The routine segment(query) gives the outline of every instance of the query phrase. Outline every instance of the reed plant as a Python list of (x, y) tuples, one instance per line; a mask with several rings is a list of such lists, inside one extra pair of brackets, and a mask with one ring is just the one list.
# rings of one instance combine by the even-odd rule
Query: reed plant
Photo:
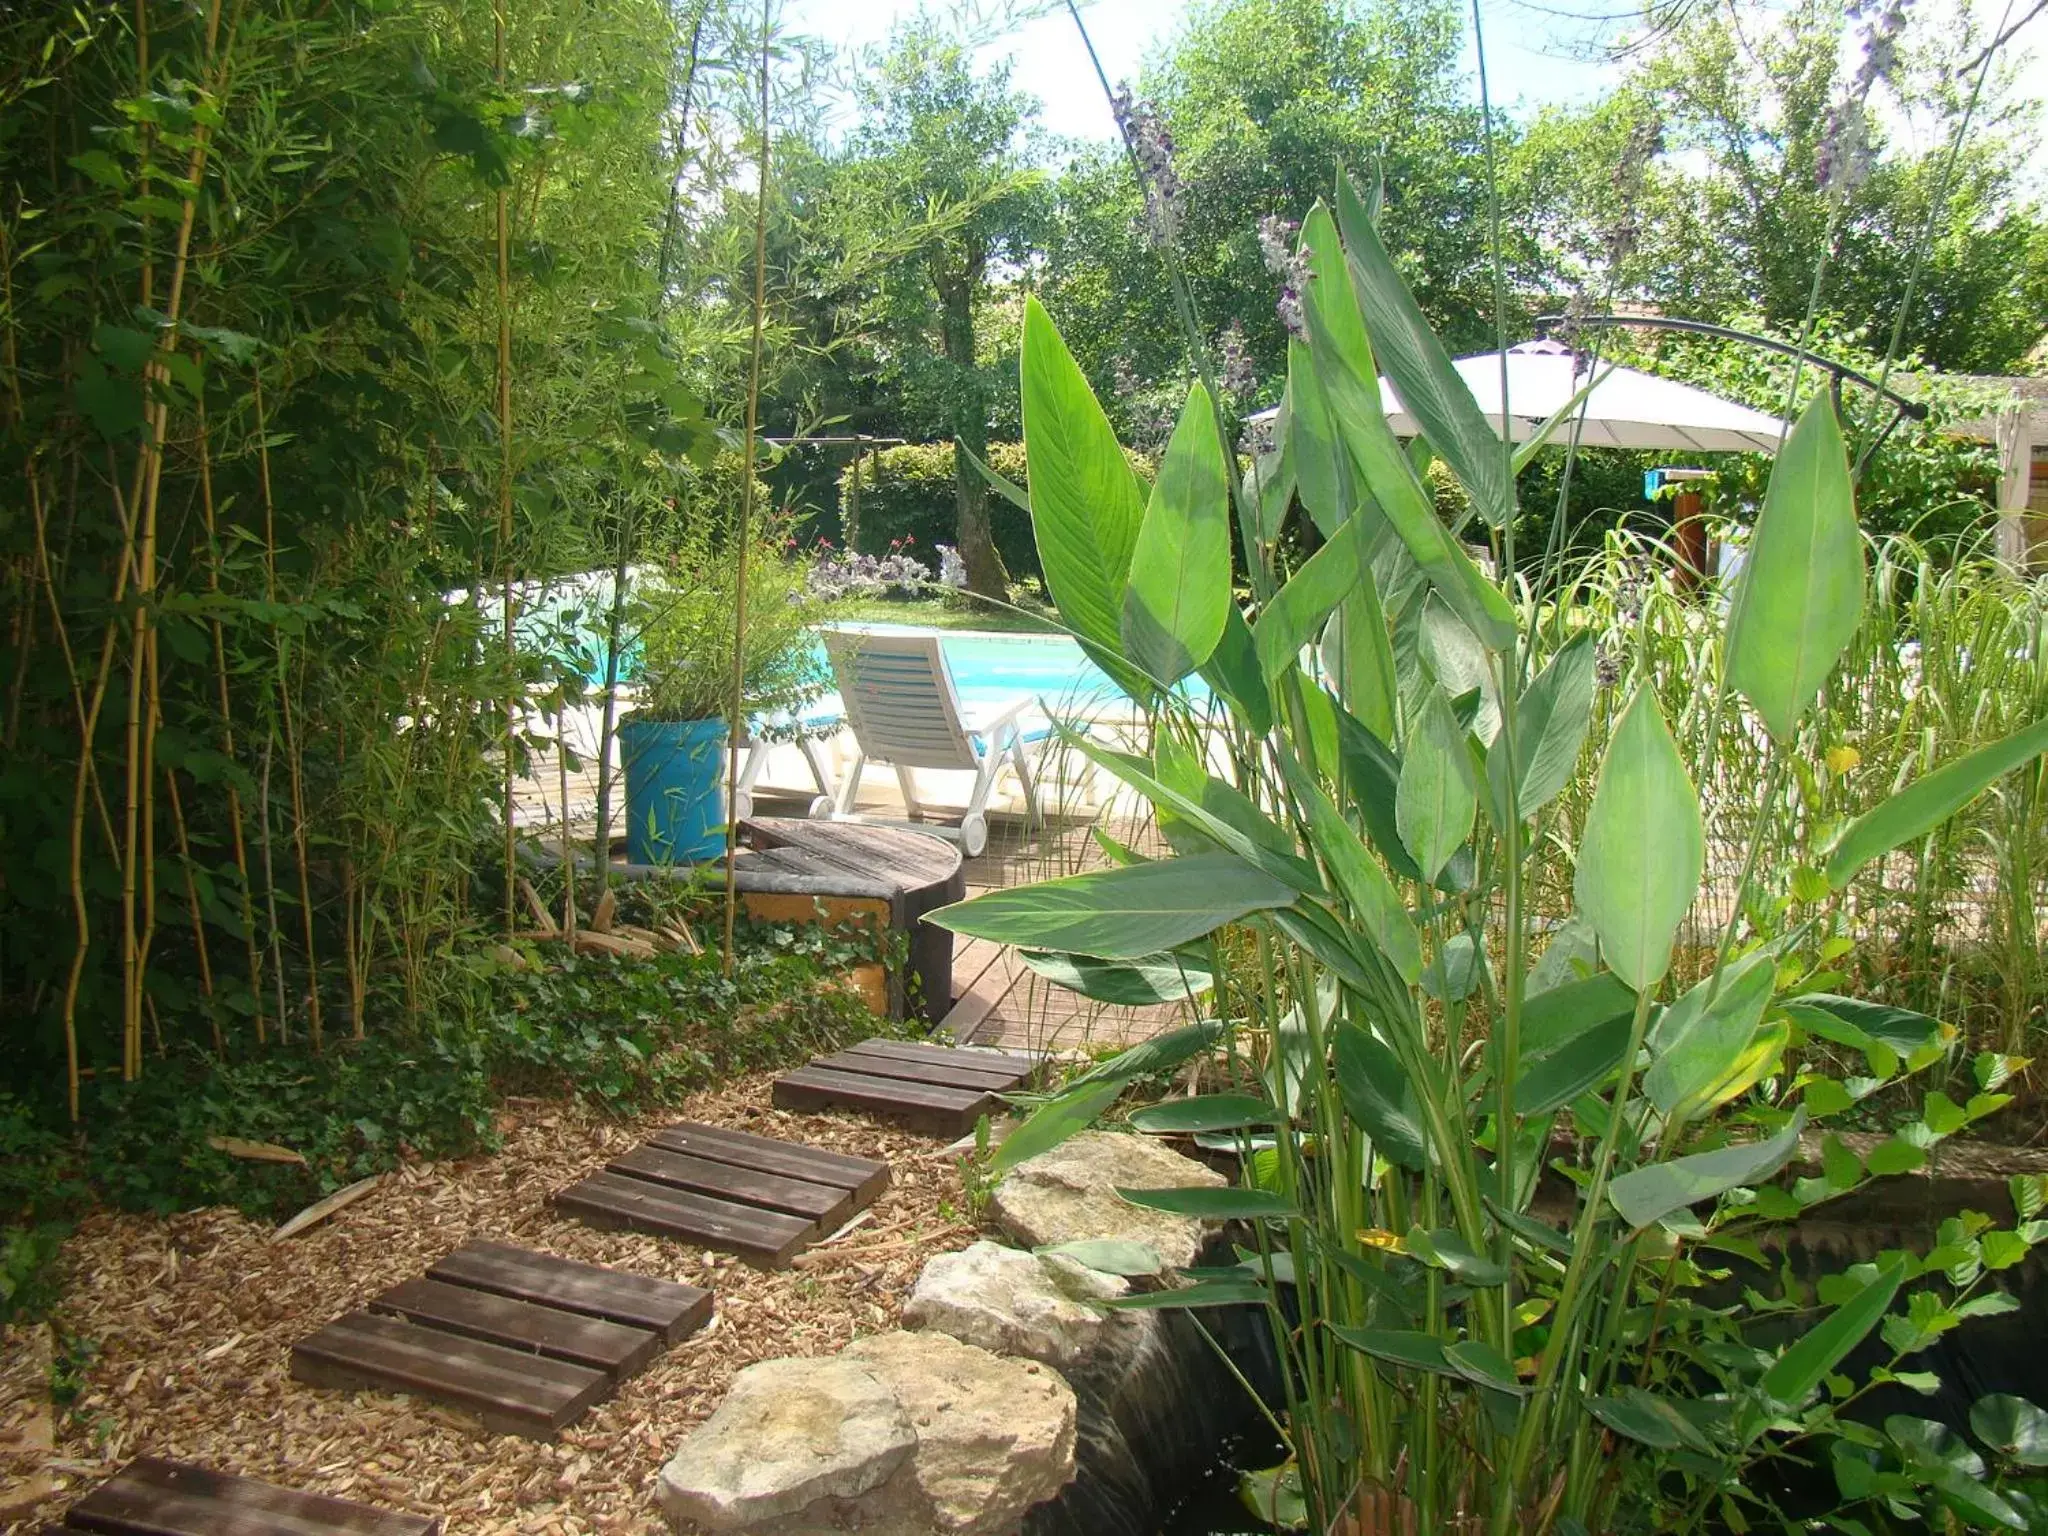
[[(1687, 600), (1655, 573), (1613, 579), (1605, 616), (1515, 573), (1515, 450), (1481, 418), (1379, 239), (1372, 202), (1343, 180), (1300, 230), (1298, 319), (1277, 445), (1240, 478), (1213, 391), (1194, 385), (1148, 496), (1048, 313), (1026, 306), (1021, 381), (1032, 512), (1047, 581), (1066, 626), (1149, 719), (1147, 745), (1120, 751), (1070, 729), (1066, 741), (1151, 806), (1171, 857), (1111, 847), (1113, 867), (984, 895), (935, 915), (955, 931), (1070, 959), (1070, 985), (1100, 993), (1179, 972), (1211, 979), (1214, 1015), (1084, 1072), (1031, 1114), (996, 1155), (1007, 1167), (1086, 1126), (1140, 1076), (1206, 1059), (1210, 1091), (1134, 1113), (1139, 1129), (1199, 1135), (1239, 1159), (1231, 1188), (1123, 1190), (1133, 1205), (1236, 1223), (1237, 1246), (1126, 1304), (1261, 1309), (1284, 1368), (1272, 1418), (1292, 1454), (1270, 1483), (1316, 1532), (1689, 1530), (1783, 1519), (1767, 1467), (1828, 1457), (1845, 1507), (1877, 1499), (2016, 1529), (2044, 1518), (2016, 1450), (1995, 1474), (1925, 1453), (1946, 1431), (1909, 1415), (1867, 1431), (1851, 1415), (1875, 1385), (1932, 1386), (1904, 1362), (1966, 1317), (2010, 1306), (1991, 1278), (2047, 1234), (2038, 1182), (2016, 1183), (2012, 1216), (1950, 1222), (1931, 1254), (1889, 1251), (1811, 1293), (1773, 1288), (1759, 1246), (1774, 1227), (1924, 1162), (1930, 1149), (2005, 1106), (2016, 1057), (1983, 1052), (1963, 1101), (1915, 1081), (1949, 1057), (1959, 1032), (1945, 1017), (1845, 996), (1859, 891), (1996, 788), (2009, 797), (2048, 746), (2048, 718), (2002, 702), (1958, 741), (1933, 683), (1903, 670), (1882, 685), (1913, 702), (1895, 741), (1858, 747), (1897, 777), (1851, 797), (1821, 772), (1861, 711), (1842, 661), (1901, 639), (1874, 605), (1846, 444), (1830, 397), (1809, 404), (1782, 449), (1728, 610)], [(1432, 455), (1459, 481), (1505, 580), (1491, 579), (1437, 514), (1423, 476)], [(1909, 596), (1941, 623), (1989, 623), (1986, 609), (1931, 579)], [(1705, 1287), (1739, 1263), (1759, 1264), (1749, 1308), (1711, 1306)], [(1404, 449), (1387, 426), (1377, 378), (1395, 382), (1427, 445)], [(1902, 1106), (1886, 1133), (1858, 1140), (1844, 1130), (1880, 1088)], [(2006, 1399), (1981, 1405), (1987, 1423), (2048, 1423)], [(1222, 710), (1212, 716), (1179, 685), (1197, 674)], [(1881, 1362), (1848, 1375), (1851, 1353), (1874, 1338)], [(1233, 593), (1233, 537), (1254, 602)], [(1288, 534), (1297, 503), (1314, 536)]]

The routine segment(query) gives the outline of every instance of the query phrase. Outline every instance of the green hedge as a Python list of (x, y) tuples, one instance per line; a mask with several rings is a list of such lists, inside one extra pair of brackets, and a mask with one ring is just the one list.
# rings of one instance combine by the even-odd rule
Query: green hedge
[[(936, 544), (957, 544), (953, 443), (899, 445), (866, 455), (862, 461), (857, 549), (868, 554), (885, 554), (894, 542), (908, 541), (910, 552), (937, 570)], [(1042, 575), (1028, 516), (993, 490), (988, 502), (995, 545), (1013, 578)], [(1024, 446), (1020, 443), (991, 443), (987, 461), (997, 473), (1028, 489)], [(838, 480), (841, 527), (847, 527), (855, 469), (850, 463)], [(1128, 448), (1125, 455), (1140, 478), (1149, 484), (1154, 469), (1150, 459)]]

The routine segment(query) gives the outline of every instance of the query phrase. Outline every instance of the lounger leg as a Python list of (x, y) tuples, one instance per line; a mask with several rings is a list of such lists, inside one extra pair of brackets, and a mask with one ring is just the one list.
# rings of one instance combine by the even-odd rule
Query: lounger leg
[(733, 788), (733, 800), (736, 817), (742, 821), (753, 815), (753, 790), (765, 766), (770, 749), (769, 744), (763, 741), (754, 741), (748, 744), (741, 768)]
[(852, 815), (866, 760), (865, 754), (857, 754), (851, 767), (839, 786), (836, 804), (836, 814), (843, 816)]
[(923, 815), (922, 807), (917, 795), (913, 769), (900, 765), (895, 765), (895, 774), (905, 803), (907, 816), (913, 820), (921, 820)]
[(833, 787), (829, 772), (825, 767), (815, 741), (808, 737), (799, 737), (796, 743), (809, 768), (818, 792), (811, 804), (810, 814), (814, 816), (828, 815), (833, 805)]
[(1013, 740), (1010, 751), (1011, 760), (1018, 776), (1025, 805), (1026, 827), (1044, 827), (1045, 815), (1039, 804), (1039, 788), (1028, 762), (1024, 744), (1019, 737)]

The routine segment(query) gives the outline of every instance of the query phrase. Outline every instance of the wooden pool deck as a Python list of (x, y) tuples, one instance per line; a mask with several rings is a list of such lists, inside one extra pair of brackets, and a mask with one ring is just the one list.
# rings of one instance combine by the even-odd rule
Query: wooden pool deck
[[(1042, 979), (1007, 946), (965, 938), (955, 941), (951, 1008), (939, 1021), (959, 1042), (1036, 1050), (1114, 1050), (1187, 1021), (1185, 1006), (1131, 1007), (1098, 1004)], [(1119, 840), (1153, 852), (1154, 836), (1124, 797), (1108, 796), (1095, 775), (1058, 762), (1046, 776), (1047, 827), (1028, 830), (1013, 775), (1005, 775), (989, 805), (989, 847), (964, 867), (969, 894), (1032, 883), (1107, 865), (1091, 829), (1100, 824)], [(588, 836), (595, 820), (596, 770), (587, 759), (567, 774), (551, 754), (537, 758), (515, 788), (516, 821), (537, 838), (566, 819), (577, 836)], [(790, 749), (778, 749), (756, 795), (756, 815), (803, 815), (812, 793), (800, 758)], [(906, 815), (893, 775), (883, 768), (865, 775), (856, 809), (864, 814), (892, 820)], [(950, 782), (934, 775), (927, 790), (941, 796), (926, 809), (937, 821), (958, 810), (942, 798)]]

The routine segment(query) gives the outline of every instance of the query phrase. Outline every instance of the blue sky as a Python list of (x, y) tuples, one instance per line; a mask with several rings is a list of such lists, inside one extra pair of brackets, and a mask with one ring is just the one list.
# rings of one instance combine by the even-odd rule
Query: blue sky
[[(1581, 46), (1591, 39), (1587, 26), (1557, 19), (1558, 10), (1623, 10), (1621, 2), (1578, 7), (1546, 2), (1541, 8), (1518, 0), (1483, 0), (1490, 88), (1496, 100), (1521, 112), (1593, 98), (1619, 75), (1618, 67), (1580, 57)], [(1079, 39), (1062, 6), (1060, 13), (1024, 23), (988, 52), (1013, 55), (1016, 85), (1042, 101), (1044, 126), (1056, 135), (1104, 139), (1113, 133), (1112, 121)], [(1189, 9), (1189, 0), (1087, 0), (1082, 11), (1111, 81), (1136, 77), (1143, 60), (1171, 35)], [(917, 0), (787, 0), (783, 15), (788, 30), (811, 34), (845, 47), (882, 40), (896, 20), (917, 10)], [(2021, 89), (2038, 98), (2048, 94), (2048, 17), (2023, 32), (2017, 46), (2032, 44), (2035, 55), (2022, 69)], [(1973, 0), (1987, 29), (2005, 12), (2005, 0)]]

